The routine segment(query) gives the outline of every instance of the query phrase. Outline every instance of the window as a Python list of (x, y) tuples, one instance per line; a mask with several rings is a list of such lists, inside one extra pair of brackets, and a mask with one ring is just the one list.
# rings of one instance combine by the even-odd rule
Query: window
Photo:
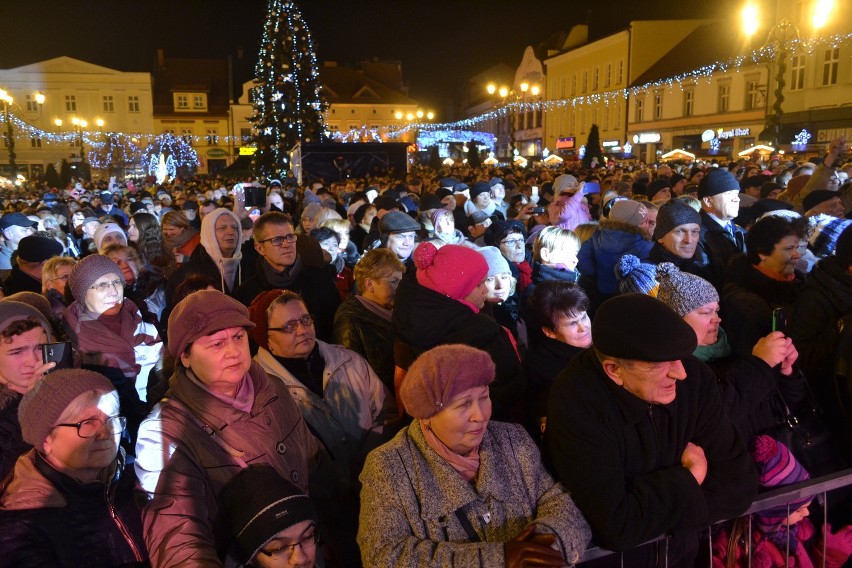
[(175, 135), (175, 130), (173, 129), (164, 129), (163, 133), (168, 134)]
[(193, 109), (198, 110), (206, 110), (207, 107), (206, 102), (206, 96), (202, 94), (197, 94), (193, 96)]
[(605, 131), (609, 130), (610, 107), (604, 107), (603, 112), (603, 130)]
[(720, 84), (718, 90), (718, 112), (728, 112), (730, 108), (730, 86), (729, 82), (724, 84)]
[(582, 83), (582, 88), (581, 92), (586, 93), (588, 89), (588, 83), (589, 75), (588, 70), (584, 70), (583, 72)]
[(139, 97), (137, 96), (128, 96), (128, 111), (134, 113), (139, 112), (140, 108)]
[(240, 139), (242, 143), (246, 144), (250, 142), (252, 136), (252, 132), (251, 128), (240, 128)]
[(693, 116), (694, 112), (694, 88), (686, 88), (684, 91), (684, 101), (683, 116), (688, 117)]
[(217, 129), (209, 129), (208, 127), (206, 137), (207, 141), (207, 145), (214, 145), (218, 144), (218, 133)]
[(596, 66), (593, 72), (593, 82), (592, 89), (593, 91), (597, 91), (599, 87), (599, 84), (600, 68)]
[(751, 110), (759, 108), (760, 87), (757, 80), (750, 80), (746, 82), (746, 91), (745, 110)]
[(577, 89), (577, 76), (576, 74), (572, 74), (571, 81), (571, 85), (570, 94), (572, 97), (576, 95)]
[(617, 69), (616, 80), (615, 84), (617, 85), (622, 83), (623, 79), (624, 60), (620, 59), (617, 64)]
[(77, 108), (76, 101), (76, 95), (65, 95), (65, 107), (67, 112), (76, 112)]
[(114, 112), (114, 97), (111, 95), (104, 95), (103, 98), (103, 112)]
[(32, 136), (34, 137), (31, 137), (31, 147), (34, 148), (41, 148), (42, 144), (41, 138), (36, 136)]
[(30, 112), (36, 112), (39, 110), (39, 106), (35, 99), (35, 95), (29, 94), (26, 97), (26, 110)]
[(805, 65), (805, 55), (791, 56), (791, 73), (790, 90), (793, 91), (802, 90), (804, 87)]
[(560, 82), (560, 98), (565, 98), (566, 94), (566, 81), (565, 77), (561, 77)]
[(595, 107), (592, 111), (592, 115), (591, 122), (593, 125), (598, 123), (599, 113), (599, 109)]
[(190, 146), (193, 142), (193, 134), (192, 129), (182, 129), (181, 132), (181, 137), (185, 143), (190, 144)]
[(176, 108), (179, 110), (184, 110), (189, 108), (189, 101), (187, 95), (176, 95)]
[(663, 92), (658, 92), (654, 94), (654, 118), (658, 120), (662, 118), (663, 112)]
[(637, 98), (635, 106), (635, 114), (636, 122), (642, 122), (644, 119), (644, 98)]
[(839, 57), (839, 47), (824, 50), (822, 85), (825, 86), (837, 84), (837, 80)]
[(620, 126), (620, 120), (621, 114), (620, 103), (616, 103), (614, 110), (615, 116), (615, 123), (614, 128), (619, 130)]
[(584, 109), (580, 111), (580, 132), (585, 134), (586, 130), (586, 113)]
[(605, 89), (611, 85), (612, 73), (612, 63), (607, 63), (605, 69), (604, 84)]

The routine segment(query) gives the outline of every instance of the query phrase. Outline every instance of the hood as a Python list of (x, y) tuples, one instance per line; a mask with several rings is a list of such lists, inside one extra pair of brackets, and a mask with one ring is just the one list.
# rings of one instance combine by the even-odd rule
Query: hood
[(217, 220), (223, 215), (228, 215), (232, 217), (237, 225), (237, 245), (236, 250), (231, 260), (239, 261), (242, 257), (241, 251), (242, 241), (242, 231), (239, 218), (232, 212), (223, 208), (218, 208), (206, 215), (202, 221), (200, 235), (200, 243), (217, 266), (223, 258), (215, 233), (215, 225)]

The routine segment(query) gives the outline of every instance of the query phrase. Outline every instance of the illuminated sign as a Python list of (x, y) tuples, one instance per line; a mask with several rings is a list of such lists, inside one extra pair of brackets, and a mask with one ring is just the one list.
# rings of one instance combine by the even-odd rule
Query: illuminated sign
[(227, 150), (220, 148), (212, 148), (208, 149), (206, 155), (211, 158), (222, 158), (227, 156)]
[(556, 144), (556, 149), (573, 149), (575, 146), (575, 137), (566, 137), (564, 138), (558, 138)]
[(715, 131), (711, 129), (707, 129), (702, 133), (701, 138), (702, 142), (708, 142), (716, 138), (716, 131)]
[(601, 145), (605, 148), (609, 148), (616, 147), (620, 145), (620, 141), (618, 140), (604, 140)]
[(641, 133), (633, 136), (633, 142), (637, 144), (641, 144), (656, 143), (660, 142), (661, 138), (661, 134), (656, 132), (647, 132), (645, 133)]
[(735, 128), (726, 130), (721, 128), (717, 130), (717, 137), (722, 140), (737, 137), (746, 136), (750, 136), (750, 128)]
[(257, 149), (256, 147), (242, 146), (239, 149), (239, 155), (250, 156), (250, 155), (254, 155), (256, 153)]

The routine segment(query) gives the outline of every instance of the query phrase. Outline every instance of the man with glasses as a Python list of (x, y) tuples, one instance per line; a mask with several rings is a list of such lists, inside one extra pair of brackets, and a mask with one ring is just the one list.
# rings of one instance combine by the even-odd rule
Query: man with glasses
[(276, 289), (288, 290), (301, 294), (316, 319), (315, 323), (318, 337), (325, 340), (331, 340), (333, 319), (340, 300), (332, 275), (324, 270), (307, 265), (303, 262), (297, 246), (297, 238), (310, 238), (296, 236), (292, 219), (289, 214), (271, 211), (261, 216), (255, 223), (253, 231), (254, 246), (259, 256), (254, 276), (244, 282), (235, 292), (234, 296), (248, 307), (256, 297), (267, 290)]
[[(330, 543), (338, 549), (340, 558), (354, 560), (360, 557), (355, 540), (358, 515), (358, 486), (356, 480), (368, 452), (387, 440), (384, 426), (396, 416), (394, 399), (363, 357), (352, 351), (317, 339), (311, 314), (299, 295), (290, 291), (283, 291), (270, 305), (266, 313), (268, 325), (266, 329), (268, 349), (260, 348), (255, 358), (268, 374), (284, 382), (312, 432), (320, 439), (332, 458), (321, 476), (328, 481), (321, 494), (311, 493), (320, 512), (334, 512), (340, 520), (330, 528)], [(263, 323), (258, 317), (256, 322), (262, 327)]]

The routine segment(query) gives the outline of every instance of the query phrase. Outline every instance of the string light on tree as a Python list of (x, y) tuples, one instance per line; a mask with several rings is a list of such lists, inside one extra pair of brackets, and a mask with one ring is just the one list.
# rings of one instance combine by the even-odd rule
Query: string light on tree
[(278, 177), (279, 170), (286, 169), (286, 158), (296, 143), (321, 142), (324, 130), (323, 121), (324, 104), (320, 94), (321, 85), (313, 42), (307, 25), (296, 2), (289, 0), (268, 0), (267, 11), (255, 73), (253, 102), (254, 112), (250, 120), (254, 127), (253, 145), (258, 149), (254, 155), (254, 163), (258, 173), (264, 176)]
[(167, 167), (172, 162), (173, 168), (169, 172), (170, 177), (175, 177), (179, 168), (185, 168), (190, 169), (196, 167), (199, 163), (197, 153), (186, 141), (169, 133), (164, 133), (155, 138), (145, 150), (143, 157), (143, 163), (147, 165), (148, 174), (156, 175), (160, 164), (160, 157), (164, 155), (164, 161)]

